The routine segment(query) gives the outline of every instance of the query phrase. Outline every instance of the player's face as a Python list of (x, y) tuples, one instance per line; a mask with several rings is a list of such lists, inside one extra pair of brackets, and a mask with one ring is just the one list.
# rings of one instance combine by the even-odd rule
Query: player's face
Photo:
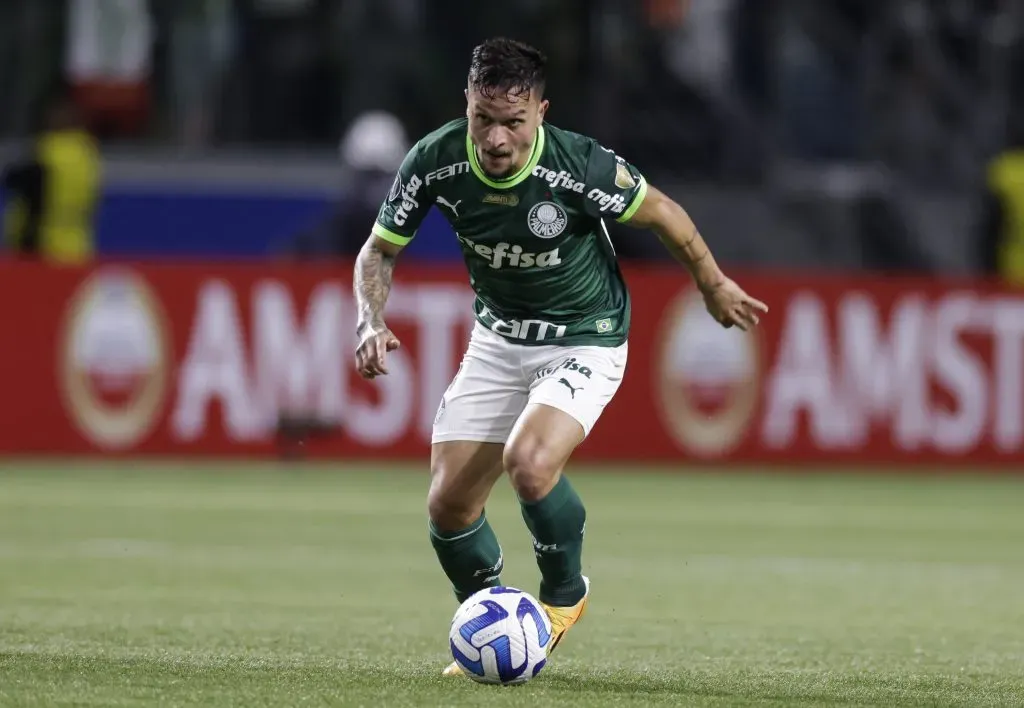
[(548, 100), (538, 100), (535, 92), (520, 97), (503, 95), (490, 98), (475, 90), (467, 90), (469, 132), (482, 168), (492, 177), (502, 178), (512, 175), (520, 169), (529, 158), (538, 127), (542, 121), (548, 105)]

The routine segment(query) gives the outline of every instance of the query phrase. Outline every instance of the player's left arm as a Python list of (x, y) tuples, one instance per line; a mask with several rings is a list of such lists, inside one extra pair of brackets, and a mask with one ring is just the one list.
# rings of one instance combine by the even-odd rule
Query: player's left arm
[(758, 312), (768, 312), (765, 304), (751, 297), (722, 272), (693, 221), (682, 207), (659, 190), (649, 185), (637, 168), (613, 152), (595, 143), (589, 154), (586, 170), (584, 208), (590, 214), (600, 218), (613, 217), (622, 224), (654, 231), (676, 260), (687, 267), (702, 293), (709, 312), (725, 327), (736, 326), (744, 330), (759, 323)]
[(676, 260), (688, 269), (702, 293), (709, 312), (725, 327), (736, 326), (745, 331), (759, 323), (759, 313), (766, 313), (769, 309), (764, 303), (750, 296), (736, 283), (724, 274), (692, 219), (683, 207), (656, 188), (648, 185), (644, 195), (638, 195), (642, 202), (629, 206), (633, 213), (622, 222), (634, 228), (648, 229), (654, 232)]

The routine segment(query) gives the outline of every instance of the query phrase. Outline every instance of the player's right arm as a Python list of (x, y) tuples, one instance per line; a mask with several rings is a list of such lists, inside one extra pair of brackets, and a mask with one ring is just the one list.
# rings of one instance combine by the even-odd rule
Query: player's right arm
[(384, 311), (392, 283), (394, 269), (398, 254), (411, 240), (430, 207), (423, 181), (425, 163), (421, 144), (417, 144), (410, 150), (399, 169), (391, 189), (380, 209), (371, 234), (357, 256), (353, 281), (353, 287), (358, 309), (356, 365), (360, 375), (368, 379), (387, 374), (386, 353), (399, 347), (399, 341), (384, 322)]
[(383, 312), (391, 288), (393, 273), (397, 256), (403, 247), (384, 240), (375, 235), (371, 235), (361, 249), (357, 257), (354, 278), (354, 289), (358, 310), (356, 365), (359, 372), (364, 378), (371, 379), (378, 375), (387, 374), (385, 360), (387, 352), (398, 348), (400, 343), (384, 322)]

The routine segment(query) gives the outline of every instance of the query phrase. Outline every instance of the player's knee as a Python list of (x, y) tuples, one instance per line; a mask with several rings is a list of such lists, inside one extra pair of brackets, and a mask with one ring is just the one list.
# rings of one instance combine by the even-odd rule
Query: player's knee
[(466, 528), (479, 518), (483, 509), (468, 501), (450, 497), (440, 492), (434, 492), (433, 487), (428, 495), (428, 515), (435, 528), (441, 531), (450, 532)]
[(510, 477), (512, 485), (521, 500), (530, 502), (542, 499), (554, 485), (561, 463), (538, 439), (520, 439), (505, 449), (504, 466)]
[(448, 532), (456, 531), (466, 528), (478, 519), (483, 510), (482, 504), (478, 501), (459, 494), (458, 490), (444, 484), (444, 474), (434, 474), (427, 497), (428, 518), (438, 530)]

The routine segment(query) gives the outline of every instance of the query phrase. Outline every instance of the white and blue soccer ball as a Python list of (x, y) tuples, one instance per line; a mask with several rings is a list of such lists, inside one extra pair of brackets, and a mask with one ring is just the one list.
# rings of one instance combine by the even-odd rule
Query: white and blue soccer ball
[(547, 653), (552, 637), (551, 623), (541, 604), (530, 594), (512, 587), (492, 587), (479, 591), (467, 599), (457, 610), (451, 624), (449, 637), (452, 656), (467, 676), (480, 683), (507, 685), (521, 684), (535, 677), (545, 665)]

